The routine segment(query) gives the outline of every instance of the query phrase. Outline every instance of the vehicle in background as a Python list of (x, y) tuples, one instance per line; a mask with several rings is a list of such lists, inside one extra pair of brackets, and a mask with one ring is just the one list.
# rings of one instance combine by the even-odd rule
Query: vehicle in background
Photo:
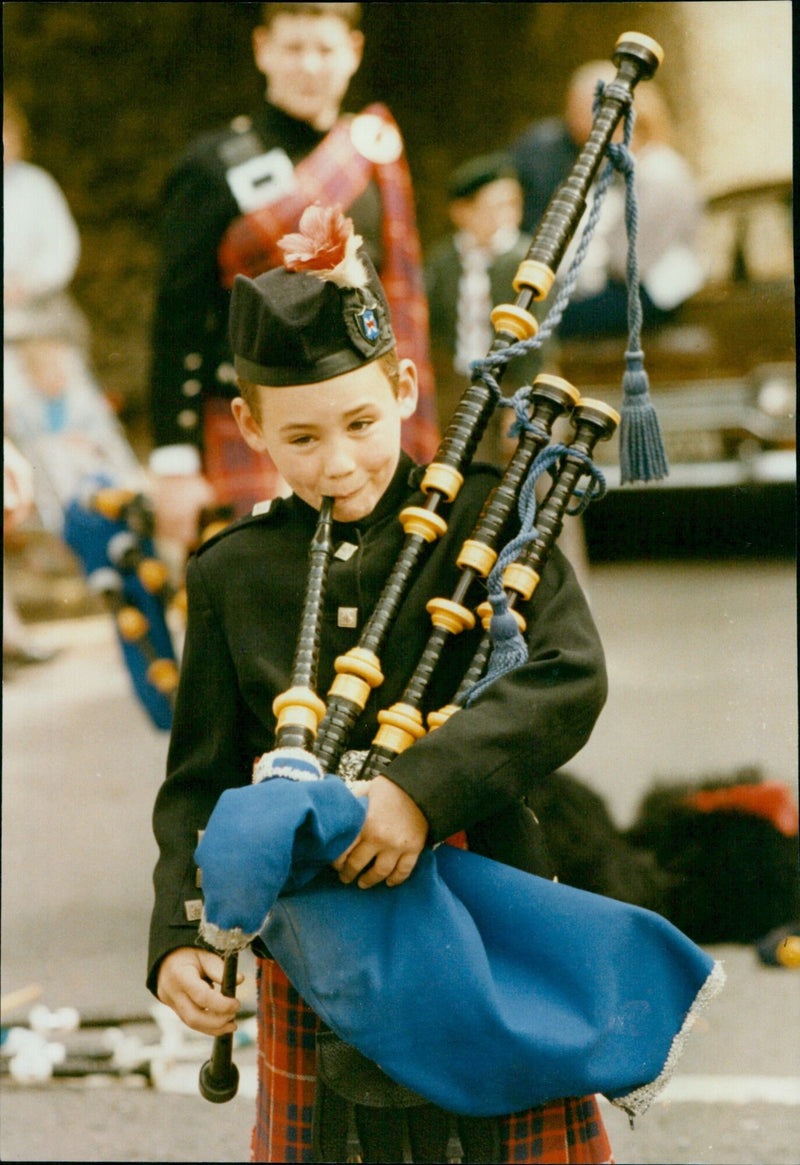
[[(607, 478), (608, 496), (586, 510), (585, 527), (590, 557), (691, 553), (794, 553), (795, 540), (796, 442), (795, 312), (792, 183), (788, 180), (737, 188), (708, 201), (701, 240), (709, 278), (703, 289), (685, 303), (669, 325), (643, 333), (645, 362), (667, 452), (670, 475), (661, 483), (619, 486), (618, 437), (596, 450), (596, 462)], [(620, 408), (625, 338), (563, 341), (560, 353), (560, 372), (587, 397), (596, 397)]]

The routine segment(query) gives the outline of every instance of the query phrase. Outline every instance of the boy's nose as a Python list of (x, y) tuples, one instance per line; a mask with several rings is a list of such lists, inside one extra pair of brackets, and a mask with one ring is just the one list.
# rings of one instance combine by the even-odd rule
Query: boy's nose
[(355, 462), (346, 444), (346, 443), (332, 445), (328, 450), (325, 459), (325, 468), (326, 476), (333, 481), (345, 477), (352, 472), (355, 467)]

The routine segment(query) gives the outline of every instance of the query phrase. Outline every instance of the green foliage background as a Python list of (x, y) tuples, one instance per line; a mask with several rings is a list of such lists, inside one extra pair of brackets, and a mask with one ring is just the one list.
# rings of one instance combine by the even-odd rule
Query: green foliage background
[[(84, 252), (73, 289), (93, 325), (95, 366), (105, 389), (122, 404), (124, 419), (146, 446), (140, 417), (147, 390), (148, 330), (157, 260), (160, 189), (170, 164), (192, 137), (252, 108), (263, 96), (263, 80), (252, 63), (251, 30), (258, 22), (260, 5), (251, 3), (67, 2), (42, 3), (14, 0), (3, 5), (5, 85), (14, 90), (30, 117), (33, 144), (32, 159), (52, 172), (64, 189), (81, 230)], [(659, 39), (667, 51), (672, 77), (680, 76), (680, 43), (673, 3), (369, 3), (364, 6), (365, 58), (347, 99), (353, 110), (372, 100), (386, 101), (402, 128), (414, 179), (423, 245), (447, 228), (443, 192), (448, 170), (472, 155), (501, 148), (533, 118), (558, 113), (568, 73), (585, 59), (610, 56), (618, 35), (632, 27)]]

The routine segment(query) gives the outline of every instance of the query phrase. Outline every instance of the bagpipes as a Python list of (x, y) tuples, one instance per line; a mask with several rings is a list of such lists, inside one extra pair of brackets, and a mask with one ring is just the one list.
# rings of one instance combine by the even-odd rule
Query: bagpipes
[[(596, 179), (623, 116), (628, 137), (633, 88), (657, 69), (662, 51), (649, 37), (626, 32), (612, 55), (618, 73), (598, 99), (592, 130), (570, 174), (552, 200), (513, 282), (517, 301), (493, 309), (494, 338), (486, 359), (479, 362), (421, 485), (425, 503), (402, 510), (403, 546), (357, 646), (335, 661), (336, 677), (324, 704), (314, 689), (325, 567), (331, 553), (326, 505), (310, 550), (309, 582), (290, 688), (272, 705), (277, 718), (275, 749), (256, 762), (252, 785), (222, 793), (196, 851), (205, 900), (200, 936), (225, 955), (222, 991), (235, 994), (237, 952), (258, 936), (308, 1004), (348, 1047), (380, 1068), (399, 1089), (464, 1117), (485, 1117), (522, 1110), (559, 1097), (601, 1092), (632, 1115), (645, 1111), (672, 1071), (696, 1013), (723, 985), (722, 969), (667, 921), (650, 911), (569, 887), (448, 845), (423, 850), (411, 876), (398, 887), (375, 886), (365, 893), (340, 882), (329, 866), (359, 834), (365, 817), (364, 801), (347, 784), (385, 772), (394, 758), (476, 699), (483, 686), (525, 662), (524, 619), (516, 608), (532, 597), (574, 499), (582, 507), (603, 493), (602, 477), (591, 462), (593, 448), (614, 433), (621, 418), (603, 402), (585, 399), (562, 378), (543, 374), (509, 401), (500, 397), (499, 380), (508, 361), (531, 350), (556, 326), (575, 278), (572, 266), (541, 330), (529, 308), (547, 297)], [(456, 498), (469, 464), (497, 402), (515, 408), (519, 445), (456, 558), (461, 573), (452, 595), (430, 600), (430, 636), (400, 702), (379, 714), (380, 728), (366, 757), (347, 753), (347, 741), (382, 676), (380, 652), (422, 558), (448, 527), (442, 512)], [(633, 308), (621, 436), (625, 445), (623, 481), (664, 476), (666, 466), (638, 346), (639, 318)], [(425, 692), (451, 638), (477, 625), (465, 597), (473, 580), (484, 579), (490, 600), (478, 612), (485, 634), (450, 704), (423, 720)], [(222, 1036), (200, 1075), (200, 1092), (215, 1103), (231, 1099), (238, 1086), (230, 1036)], [(566, 417), (575, 429), (568, 445), (550, 445), (552, 426)], [(553, 482), (539, 505), (533, 487), (545, 468)], [(503, 548), (500, 541), (517, 513), (521, 532)], [(607, 168), (598, 180), (598, 191), (611, 179)]]
[[(157, 729), (170, 730), (179, 674), (178, 653), (169, 617), (171, 609), (185, 618), (185, 591), (173, 583), (168, 567), (159, 556), (154, 543), (155, 518), (152, 504), (144, 492), (116, 485), (109, 476), (98, 475), (85, 478), (78, 493), (65, 508), (63, 537), (82, 565), (90, 593), (99, 594), (114, 620), (115, 631), (135, 695)], [(230, 520), (231, 513), (223, 507), (202, 512), (198, 525), (198, 542), (212, 536)]]

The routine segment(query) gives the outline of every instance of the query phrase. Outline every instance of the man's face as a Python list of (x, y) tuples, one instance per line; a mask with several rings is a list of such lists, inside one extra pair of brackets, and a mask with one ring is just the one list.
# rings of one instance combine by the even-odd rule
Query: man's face
[(451, 205), (451, 218), (460, 229), (469, 231), (480, 245), (487, 246), (499, 231), (519, 229), (522, 216), (522, 190), (515, 178), (500, 178), (483, 186), (472, 198), (459, 200)]
[(337, 16), (278, 15), (269, 28), (259, 27), (254, 30), (253, 41), (256, 66), (267, 79), (267, 99), (285, 112), (312, 125), (320, 131), (326, 131), (334, 124), (350, 81), (361, 61), (363, 38), (360, 32), (350, 30), (346, 23)]
[(11, 116), (4, 116), (3, 123), (3, 154), (4, 166), (9, 165), (21, 159), (23, 154), (23, 141), (22, 134), (15, 118)]
[(259, 387), (261, 419), (256, 419), (242, 398), (233, 401), (233, 412), (243, 436), (250, 447), (260, 452), (268, 452), (276, 467), (294, 493), (317, 510), (324, 496), (335, 497), (334, 518), (339, 521), (358, 521), (372, 512), (394, 476), (400, 454), (401, 422), (413, 413), (417, 398), (416, 369), (410, 361), (400, 361), (400, 383), (396, 396), (379, 361), (374, 361), (340, 377), (312, 385), (280, 387)]

